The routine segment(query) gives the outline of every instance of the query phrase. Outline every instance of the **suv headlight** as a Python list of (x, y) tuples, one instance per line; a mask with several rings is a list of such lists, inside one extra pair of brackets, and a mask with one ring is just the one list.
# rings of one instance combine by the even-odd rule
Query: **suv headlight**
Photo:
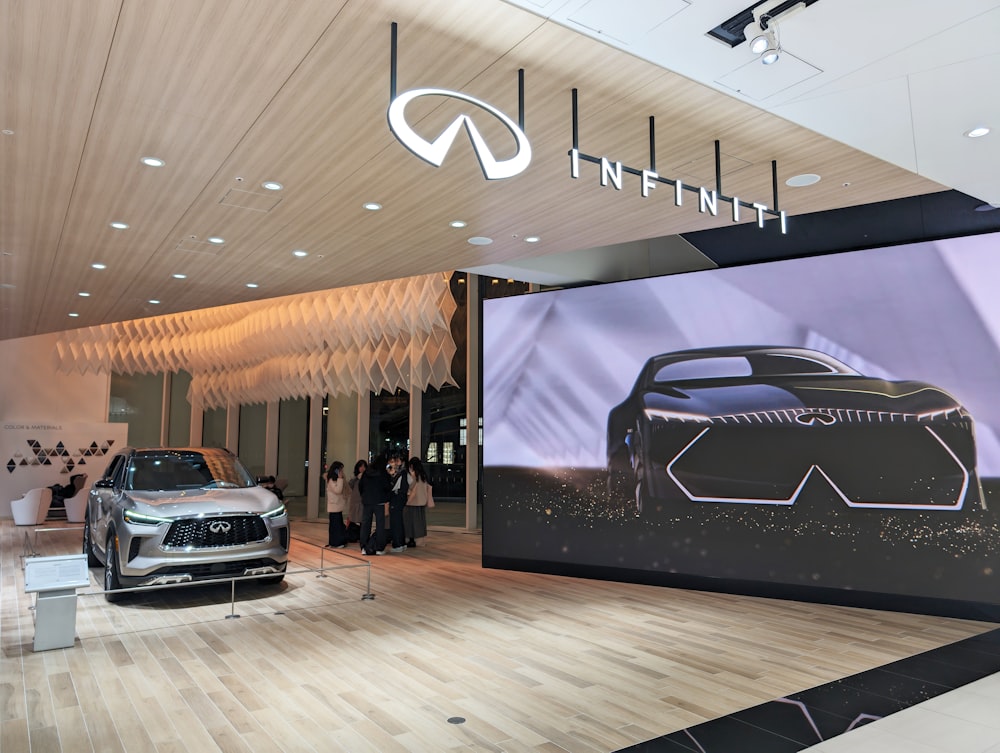
[(125, 510), (123, 513), (124, 520), (129, 523), (147, 525), (159, 525), (163, 523), (170, 523), (174, 519), (140, 513), (134, 510)]
[(644, 413), (649, 420), (658, 419), (668, 421), (694, 422), (703, 423), (711, 423), (712, 419), (707, 415), (692, 413), (665, 410), (653, 408), (645, 408)]
[(275, 508), (262, 514), (261, 517), (266, 518), (275, 518), (280, 517), (286, 513), (286, 507), (284, 504), (280, 504)]

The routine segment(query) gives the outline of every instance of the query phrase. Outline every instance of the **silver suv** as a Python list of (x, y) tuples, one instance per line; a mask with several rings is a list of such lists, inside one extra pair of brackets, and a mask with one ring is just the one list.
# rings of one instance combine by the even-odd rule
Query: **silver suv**
[(126, 448), (115, 454), (101, 478), (95, 482), (88, 498), (82, 546), (90, 567), (103, 567), (106, 599), (115, 601), (121, 588), (253, 575), (274, 574), (265, 582), (280, 582), (286, 570), (290, 537), (288, 515), (283, 502), (270, 491), (259, 486), (237, 457), (227, 450), (214, 448)]

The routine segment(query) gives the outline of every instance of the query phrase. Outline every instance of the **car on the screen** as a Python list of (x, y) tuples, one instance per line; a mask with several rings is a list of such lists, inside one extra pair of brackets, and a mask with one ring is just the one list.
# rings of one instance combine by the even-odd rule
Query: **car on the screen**
[(103, 582), (106, 599), (114, 602), (127, 588), (247, 576), (267, 576), (254, 579), (274, 584), (283, 578), (287, 566), (290, 537), (289, 517), (284, 504), (273, 492), (259, 486), (240, 460), (228, 450), (217, 448), (124, 448), (113, 456), (101, 478), (95, 481), (88, 497), (82, 546), (90, 567), (103, 567)]
[(825, 483), (839, 502), (854, 509), (953, 511), (985, 504), (977, 472), (974, 421), (967, 409), (944, 389), (919, 381), (897, 381), (865, 376), (823, 352), (797, 347), (705, 347), (656, 355), (645, 362), (630, 394), (609, 412), (607, 436), (609, 492), (640, 513), (675, 510), (686, 502), (792, 506), (810, 484)]

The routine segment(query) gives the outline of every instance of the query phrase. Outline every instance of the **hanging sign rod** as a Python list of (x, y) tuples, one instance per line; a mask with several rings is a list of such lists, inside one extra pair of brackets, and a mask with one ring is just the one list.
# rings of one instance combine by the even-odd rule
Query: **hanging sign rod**
[(611, 186), (616, 190), (622, 190), (624, 173), (640, 177), (640, 195), (646, 199), (657, 184), (673, 186), (674, 206), (682, 206), (685, 190), (698, 195), (698, 210), (718, 217), (720, 204), (729, 204), (731, 220), (738, 223), (741, 219), (741, 207), (755, 214), (758, 227), (765, 228), (765, 216), (778, 219), (782, 235), (787, 233), (787, 213), (778, 209), (778, 194), (777, 161), (771, 161), (773, 200), (772, 208), (758, 202), (749, 202), (734, 196), (727, 196), (722, 191), (721, 154), (720, 142), (715, 139), (715, 169), (716, 185), (713, 189), (685, 184), (681, 181), (660, 176), (656, 171), (655, 146), (655, 121), (653, 116), (649, 116), (649, 168), (634, 168), (604, 157), (598, 157), (581, 152), (579, 148), (578, 89), (572, 89), (572, 147), (569, 151), (571, 178), (580, 178), (580, 161), (600, 165), (600, 186)]

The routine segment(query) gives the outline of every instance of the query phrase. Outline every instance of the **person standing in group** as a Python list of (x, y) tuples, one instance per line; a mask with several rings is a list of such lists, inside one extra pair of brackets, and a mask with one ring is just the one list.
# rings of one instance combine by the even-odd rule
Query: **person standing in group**
[(409, 489), (407, 470), (402, 457), (399, 453), (393, 453), (389, 462), (389, 472), (392, 493), (389, 499), (389, 526), (393, 552), (403, 552), (406, 548), (405, 530), (403, 518)]
[(344, 521), (344, 513), (350, 494), (350, 490), (344, 477), (344, 466), (342, 462), (336, 461), (330, 466), (326, 479), (326, 497), (329, 520), (328, 546), (332, 548), (344, 548), (346, 544), (346, 531)]
[(352, 478), (347, 481), (350, 491), (347, 513), (348, 513), (347, 538), (348, 543), (354, 543), (359, 542), (363, 507), (359, 484), (360, 478), (367, 468), (367, 462), (362, 459), (355, 464)]
[(404, 515), (404, 525), (407, 547), (416, 547), (416, 538), (426, 537), (427, 533), (426, 513), (427, 507), (433, 506), (432, 488), (428, 481), (420, 458), (414, 457), (408, 461), (409, 490)]
[[(379, 455), (367, 468), (359, 480), (363, 511), (360, 534), (360, 546), (363, 554), (372, 555), (380, 555), (385, 554), (386, 543), (385, 514), (384, 506), (389, 499), (392, 491), (392, 487), (387, 471), (387, 463), (385, 455)], [(374, 517), (375, 531), (373, 537), (371, 528)]]

